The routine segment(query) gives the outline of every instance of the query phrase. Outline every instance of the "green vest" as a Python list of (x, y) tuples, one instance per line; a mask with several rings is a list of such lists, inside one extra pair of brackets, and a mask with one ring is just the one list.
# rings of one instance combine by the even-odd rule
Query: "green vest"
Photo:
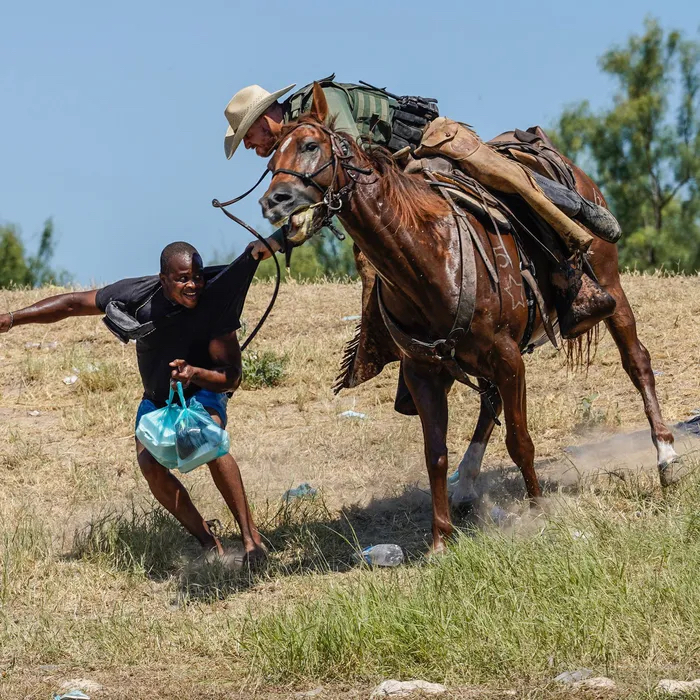
[[(392, 134), (392, 120), (394, 111), (398, 105), (397, 101), (378, 91), (361, 85), (338, 83), (334, 82), (335, 74), (319, 81), (329, 106), (329, 115), (335, 117), (335, 128), (348, 134), (357, 142), (360, 137), (371, 137), (372, 142), (387, 147)], [(283, 104), (285, 124), (311, 109), (313, 84), (304, 87), (289, 97)]]

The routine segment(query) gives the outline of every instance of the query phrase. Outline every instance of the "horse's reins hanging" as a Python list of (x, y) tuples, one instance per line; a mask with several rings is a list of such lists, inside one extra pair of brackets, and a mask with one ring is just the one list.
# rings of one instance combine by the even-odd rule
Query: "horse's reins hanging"
[(223, 203), (216, 199), (212, 199), (212, 206), (221, 210), (227, 217), (247, 230), (256, 238), (263, 243), (270, 252), (276, 267), (276, 278), (275, 287), (270, 301), (266, 309), (258, 323), (250, 334), (241, 345), (241, 350), (244, 351), (257, 334), (267, 319), (272, 310), (279, 292), (281, 277), (281, 270), (274, 251), (265, 238), (249, 225), (227, 210), (225, 207), (232, 205), (240, 201), (254, 191), (267, 175), (270, 170), (266, 169), (255, 184), (247, 191), (241, 195), (233, 199)]
[[(323, 195), (323, 200), (318, 204), (324, 204), (327, 208), (327, 213), (322, 225), (329, 227), (337, 238), (342, 240), (346, 237), (333, 226), (331, 219), (342, 206), (342, 197), (350, 191), (355, 181), (348, 171), (355, 171), (361, 174), (371, 174), (372, 170), (363, 169), (346, 162), (353, 155), (344, 147), (342, 155), (336, 152), (336, 135), (324, 127), (320, 127), (330, 136), (332, 147), (332, 154), (329, 160), (312, 173), (305, 173), (284, 169), (279, 169), (272, 172), (272, 178), (278, 173), (286, 173), (300, 178), (305, 184), (315, 186)], [(271, 255), (276, 267), (276, 278), (275, 287), (270, 301), (257, 325), (241, 346), (241, 350), (245, 350), (264, 324), (272, 310), (278, 296), (281, 280), (281, 269), (274, 251), (265, 238), (258, 233), (255, 229), (226, 209), (226, 207), (236, 204), (254, 191), (271, 171), (267, 167), (255, 184), (248, 190), (237, 197), (222, 203), (216, 199), (212, 199), (212, 206), (219, 209), (230, 219), (247, 230), (267, 248)], [(315, 178), (329, 167), (333, 167), (333, 174), (330, 186), (325, 189), (316, 182)], [(343, 170), (347, 172), (350, 178), (350, 183), (337, 192), (333, 191), (337, 180), (339, 163)]]

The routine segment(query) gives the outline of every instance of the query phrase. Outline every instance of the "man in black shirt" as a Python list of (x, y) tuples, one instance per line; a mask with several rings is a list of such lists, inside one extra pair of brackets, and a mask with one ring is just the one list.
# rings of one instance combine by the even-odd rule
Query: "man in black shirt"
[[(144, 395), (136, 415), (136, 426), (143, 415), (165, 405), (171, 382), (181, 381), (187, 400), (194, 395), (220, 426), (225, 428), (227, 394), (236, 390), (241, 382), (241, 354), (236, 332), (240, 325), (239, 318), (246, 292), (258, 264), (247, 252), (227, 268), (204, 268), (199, 254), (191, 244), (177, 242), (169, 245), (162, 251), (160, 275), (122, 280), (98, 290), (68, 293), (46, 298), (24, 309), (0, 315), (0, 334), (16, 326), (31, 323), (52, 323), (68, 317), (110, 313), (110, 306), (128, 315), (142, 330), (136, 344), (139, 370), (144, 388)], [(205, 548), (223, 554), (221, 544), (193, 504), (187, 491), (173, 473), (157, 462), (140, 442), (136, 440), (138, 463), (154, 496)], [(215, 484), (238, 522), (247, 559), (264, 557), (264, 548), (249, 509), (238, 465), (229, 453), (208, 464)]]

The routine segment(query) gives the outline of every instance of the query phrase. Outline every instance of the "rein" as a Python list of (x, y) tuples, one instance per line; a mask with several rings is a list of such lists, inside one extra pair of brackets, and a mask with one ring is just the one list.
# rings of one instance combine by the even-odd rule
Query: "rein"
[(281, 278), (281, 270), (277, 259), (275, 253), (265, 238), (249, 225), (227, 210), (226, 207), (234, 204), (242, 200), (257, 188), (269, 172), (267, 168), (255, 184), (251, 188), (241, 195), (231, 200), (222, 203), (216, 199), (212, 199), (212, 206), (221, 210), (227, 217), (247, 230), (256, 238), (264, 244), (271, 254), (276, 267), (276, 280), (274, 290), (270, 301), (265, 311), (254, 329), (241, 345), (241, 351), (245, 350), (257, 334), (267, 319), (272, 310), (277, 298), (280, 286)]

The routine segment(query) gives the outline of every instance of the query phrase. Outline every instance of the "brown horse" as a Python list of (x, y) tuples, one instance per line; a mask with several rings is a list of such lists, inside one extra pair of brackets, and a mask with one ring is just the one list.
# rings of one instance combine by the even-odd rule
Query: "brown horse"
[[(279, 146), (269, 165), (273, 173), (271, 184), (260, 201), (265, 217), (275, 225), (287, 224), (287, 239), (296, 246), (313, 235), (334, 212), (381, 279), (381, 297), (386, 313), (407, 336), (427, 341), (448, 337), (460, 308), (462, 256), (459, 222), (444, 199), (419, 175), (406, 175), (383, 154), (367, 153), (325, 124), (329, 111), (322, 91), (315, 85), (313, 109), (297, 121), (281, 128)], [(475, 433), (460, 466), (460, 479), (452, 502), (465, 502), (475, 498), (474, 483), (497, 415), (504, 410), (507, 450), (524, 477), (528, 496), (533, 501), (542, 494), (534, 468), (534, 448), (527, 426), (525, 369), (519, 346), (527, 328), (527, 297), (518, 266), (519, 255), (513, 235), (502, 235), (467, 213), (499, 278), (494, 286), (483, 258), (475, 256), (476, 281), (471, 322), (466, 333), (459, 338), (451, 357), (467, 373), (496, 386), (499, 394), (490, 401), (484, 394)], [(433, 506), (433, 551), (443, 550), (445, 538), (453, 533), (447, 491), (447, 396), (454, 379), (444, 362), (401, 347), (403, 374), (421, 419)], [(624, 368), (642, 396), (662, 474), (676, 457), (671, 433), (661, 417), (648, 352), (638, 340), (634, 316), (620, 284), (615, 247), (596, 238), (590, 262), (601, 285), (617, 300), (616, 312), (605, 321), (620, 351)], [(581, 170), (574, 168), (578, 191), (591, 201), (604, 201), (597, 187)], [(538, 313), (536, 333), (543, 327)], [(551, 290), (542, 288), (543, 295), (551, 296)]]

